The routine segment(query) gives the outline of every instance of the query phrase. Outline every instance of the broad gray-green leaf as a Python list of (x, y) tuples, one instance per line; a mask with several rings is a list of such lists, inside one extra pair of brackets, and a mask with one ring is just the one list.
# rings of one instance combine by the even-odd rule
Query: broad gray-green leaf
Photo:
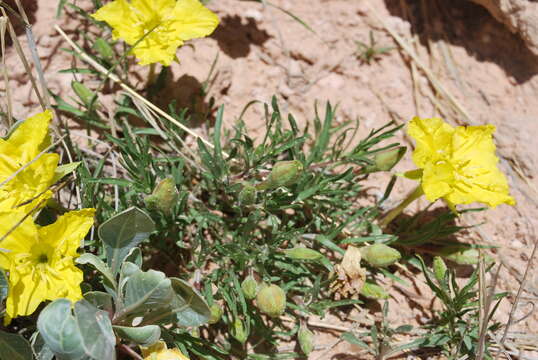
[(150, 217), (140, 209), (133, 207), (122, 212), (109, 219), (100, 226), (98, 230), (99, 237), (104, 243), (107, 256), (107, 262), (113, 274), (117, 274), (125, 257), (129, 254), (130, 250), (138, 245), (144, 240), (148, 238), (150, 233), (154, 231), (155, 227), (154, 223)]
[(73, 314), (70, 300), (64, 299), (58, 299), (45, 307), (40, 314), (37, 324), (39, 330), (46, 344), (55, 354), (58, 359), (64, 360), (82, 360), (90, 359), (95, 360), (108, 359), (115, 360), (115, 338), (110, 320), (106, 312), (98, 309), (85, 300), (78, 301), (75, 305)]
[(111, 295), (107, 293), (98, 291), (92, 291), (84, 293), (84, 299), (99, 309), (109, 312), (113, 311), (113, 299)]
[(54, 354), (51, 349), (47, 346), (38, 330), (31, 336), (31, 344), (36, 360), (51, 360), (54, 358)]
[(103, 261), (93, 254), (89, 253), (85, 253), (76, 259), (77, 264), (90, 264), (98, 271), (103, 275), (109, 286), (115, 289), (117, 288), (117, 284), (115, 278), (110, 269)]
[(135, 264), (132, 263), (127, 261), (124, 261), (121, 268), (119, 282), (119, 292), (120, 294), (124, 294), (124, 287), (126, 283), (130, 278), (133, 275), (141, 271), (140, 267)]
[(2, 269), (0, 269), (0, 303), (1, 303), (7, 298), (8, 292), (8, 278), (4, 270)]
[(153, 344), (160, 339), (161, 331), (160, 327), (155, 325), (149, 325), (145, 326), (137, 327), (112, 326), (118, 336), (123, 339), (126, 339), (135, 343), (142, 346), (149, 346)]
[(25, 338), (20, 335), (0, 331), (0, 360), (33, 360), (31, 347), (29, 343)]
[(160, 323), (168, 323), (172, 322), (182, 326), (190, 327), (191, 326), (199, 326), (208, 322), (211, 315), (211, 311), (204, 299), (188, 282), (177, 278), (170, 278), (175, 294), (174, 299), (166, 309), (159, 309), (159, 315), (151, 317), (151, 315), (147, 318), (151, 318)]
[(139, 267), (139, 269), (142, 265), (142, 254), (140, 248), (136, 247), (130, 250), (128, 254), (123, 261), (127, 261), (133, 263)]
[(139, 270), (128, 278), (125, 284), (125, 293), (123, 297), (123, 307), (118, 313), (117, 318), (121, 319), (127, 316), (131, 317), (136, 316), (143, 316), (145, 313), (160, 307), (166, 306), (173, 300), (174, 293), (171, 287), (171, 281), (166, 277), (164, 273), (158, 271), (152, 270), (145, 272)]

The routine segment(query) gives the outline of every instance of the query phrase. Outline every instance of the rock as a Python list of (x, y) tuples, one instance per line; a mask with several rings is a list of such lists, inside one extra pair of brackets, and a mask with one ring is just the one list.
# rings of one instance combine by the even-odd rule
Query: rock
[(506, 25), (511, 32), (516, 33), (522, 38), (528, 47), (534, 54), (538, 55), (538, 2), (526, 0), (470, 0), (476, 3), (483, 6), (499, 21)]

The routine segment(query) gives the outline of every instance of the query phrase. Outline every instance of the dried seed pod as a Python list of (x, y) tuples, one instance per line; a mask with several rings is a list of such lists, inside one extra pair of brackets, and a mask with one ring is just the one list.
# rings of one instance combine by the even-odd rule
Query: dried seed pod
[(256, 304), (259, 309), (264, 313), (272, 317), (277, 317), (283, 314), (286, 308), (286, 295), (283, 289), (276, 285), (272, 284), (264, 288), (259, 291), (256, 297)]
[(385, 267), (393, 264), (401, 258), (401, 254), (395, 249), (383, 244), (378, 243), (360, 249), (364, 260), (372, 266), (377, 267)]

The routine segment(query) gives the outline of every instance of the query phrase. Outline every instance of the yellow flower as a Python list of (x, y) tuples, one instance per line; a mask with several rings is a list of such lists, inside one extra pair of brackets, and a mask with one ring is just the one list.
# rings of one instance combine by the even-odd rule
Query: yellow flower
[(454, 128), (439, 118), (422, 119), (415, 116), (408, 126), (408, 134), (416, 140), (416, 148), (413, 154), (413, 160), (420, 170), (407, 173), (408, 177), (420, 179), (423, 192), (429, 201), (434, 201), (441, 197), (454, 209), (456, 204), (467, 204), (475, 202), (480, 202), (492, 207), (505, 203), (513, 206), (516, 202), (509, 194), (509, 187), (505, 176), (497, 167), (498, 159), (495, 154), (495, 147), (492, 136), (496, 127), (492, 125), (459, 127)]
[(166, 343), (162, 341), (158, 341), (158, 342), (148, 347), (141, 347), (142, 353), (144, 360), (189, 360), (189, 358), (182, 354), (177, 348), (171, 349), (167, 349)]
[(48, 127), (53, 114), (48, 110), (27, 119), (16, 128), (7, 140), (0, 139), (0, 183), (4, 183), (0, 188), (0, 211), (18, 207), (21, 211), (28, 212), (43, 199), (50, 197), (52, 193), (47, 189), (52, 185), (59, 158), (58, 154), (42, 154), (38, 159), (21, 171), (11, 180), (7, 181), (14, 174), (33, 160), (50, 145), (50, 138), (48, 134)]
[(144, 65), (159, 62), (168, 67), (174, 59), (177, 48), (190, 39), (204, 37), (212, 33), (220, 21), (215, 14), (206, 8), (197, 0), (115, 0), (102, 7), (92, 16), (97, 20), (107, 22), (113, 29), (113, 39), (121, 38), (130, 45), (135, 46), (132, 50), (135, 56), (139, 58), (139, 64)]
[[(80, 287), (83, 277), (82, 271), (76, 267), (73, 260), (78, 256), (77, 250), (80, 246), (82, 240), (93, 224), (94, 209), (84, 209), (70, 212), (58, 218), (56, 222), (48, 226), (40, 227), (33, 223), (32, 218), (28, 217), (7, 236), (0, 244), (0, 266), (9, 272), (9, 291), (6, 306), (7, 315), (4, 321), (9, 322), (13, 317), (31, 315), (42, 301), (66, 298), (76, 301), (82, 298)], [(17, 223), (20, 217), (16, 216), (17, 211), (0, 212), (0, 238), (6, 235)]]

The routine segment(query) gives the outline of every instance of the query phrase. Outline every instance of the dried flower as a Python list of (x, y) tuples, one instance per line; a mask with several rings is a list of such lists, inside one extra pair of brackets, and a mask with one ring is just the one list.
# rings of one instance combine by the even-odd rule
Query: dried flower
[(145, 65), (159, 62), (168, 67), (174, 59), (177, 48), (183, 45), (185, 41), (195, 38), (205, 37), (213, 32), (219, 22), (218, 16), (206, 8), (197, 0), (114, 0), (99, 9), (93, 16), (96, 20), (105, 21), (113, 28), (113, 39), (121, 38), (127, 43), (133, 46), (132, 52), (138, 57), (140, 65)]
[(365, 282), (366, 274), (365, 270), (360, 266), (361, 258), (361, 253), (359, 249), (353, 246), (348, 246), (341, 263), (334, 266), (334, 270), (336, 274), (336, 279), (331, 284), (331, 292), (335, 293), (335, 297), (338, 301), (341, 298), (358, 298), (359, 293)]

